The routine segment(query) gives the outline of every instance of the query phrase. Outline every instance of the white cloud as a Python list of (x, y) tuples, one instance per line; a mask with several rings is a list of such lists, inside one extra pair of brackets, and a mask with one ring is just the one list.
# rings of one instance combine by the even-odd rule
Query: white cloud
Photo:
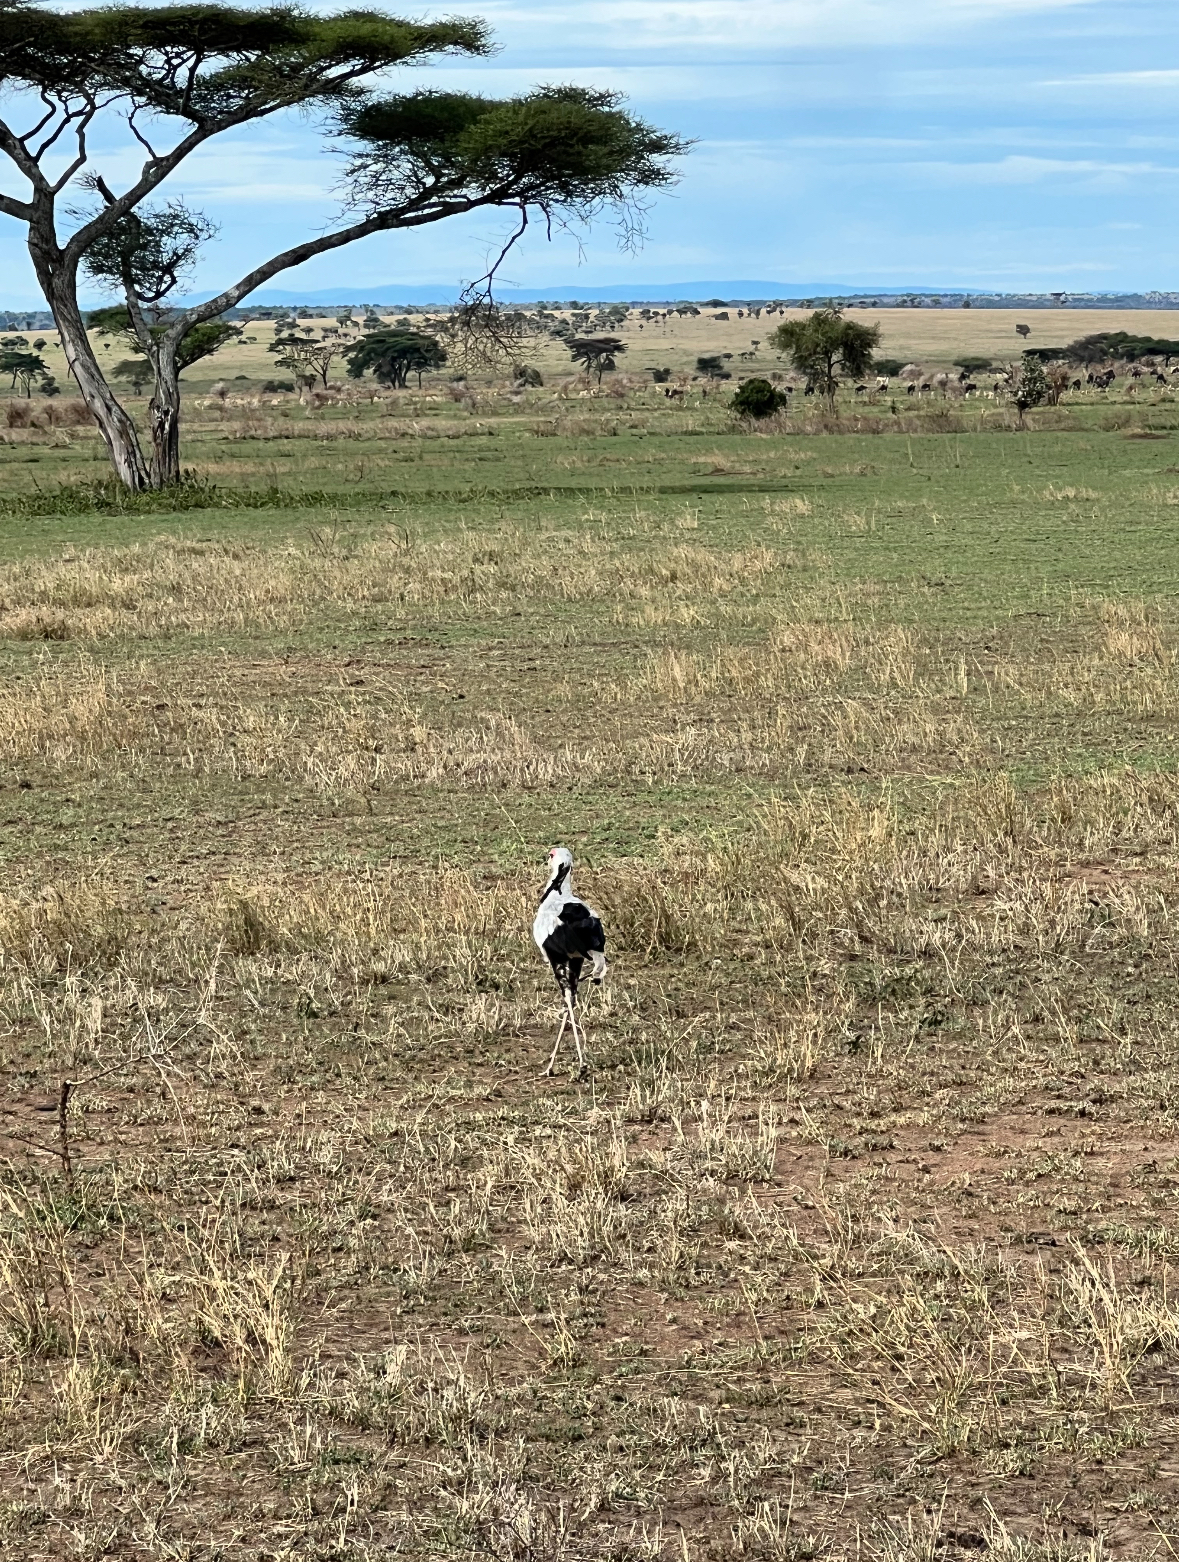
[(799, 48), (832, 45), (885, 48), (919, 40), (925, 43), (974, 24), (1030, 15), (1080, 10), (1100, 4), (1102, 0), (909, 0), (902, 6), (895, 0), (751, 0), (568, 0), (564, 5), (524, 5), (515, 0), (491, 0), (480, 8), (503, 40), (519, 49), (541, 50), (558, 41), (566, 53), (584, 37), (633, 51), (656, 49), (666, 58), (669, 51), (682, 60), (703, 49), (726, 56), (751, 51), (754, 59), (770, 48)]
[(1087, 88), (1107, 86), (1179, 87), (1179, 69), (1155, 69), (1089, 74), (1041, 81), (1036, 84), (1041, 87), (1080, 87)]
[(959, 184), (969, 183), (988, 185), (1029, 185), (1062, 178), (1113, 179), (1172, 177), (1179, 175), (1179, 169), (1147, 162), (1119, 162), (1091, 159), (1054, 159), (1014, 155), (994, 162), (966, 162), (928, 161), (907, 164), (909, 169), (943, 181)]

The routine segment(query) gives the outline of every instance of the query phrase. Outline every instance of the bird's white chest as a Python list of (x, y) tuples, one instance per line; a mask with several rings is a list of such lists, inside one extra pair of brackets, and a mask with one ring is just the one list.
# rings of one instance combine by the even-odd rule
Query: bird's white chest
[(541, 949), (560, 923), (562, 911), (572, 897), (555, 892), (545, 896), (538, 909), (533, 924), (533, 932), (534, 940)]

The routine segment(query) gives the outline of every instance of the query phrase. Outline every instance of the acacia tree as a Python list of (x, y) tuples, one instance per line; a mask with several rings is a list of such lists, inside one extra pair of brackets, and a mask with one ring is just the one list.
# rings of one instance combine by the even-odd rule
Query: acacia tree
[(599, 386), (604, 373), (615, 369), (617, 356), (628, 351), (627, 346), (621, 339), (610, 336), (572, 339), (567, 343), (572, 359), (576, 362), (584, 363), (587, 379), (591, 373), (596, 372)]
[(830, 411), (834, 413), (836, 396), (842, 376), (859, 379), (870, 371), (873, 361), (873, 352), (880, 339), (880, 328), (845, 319), (839, 308), (825, 308), (814, 312), (807, 319), (784, 321), (777, 326), (770, 339), (774, 349), (789, 354), (793, 365), (826, 400)]
[(428, 370), (444, 366), (447, 361), (447, 353), (437, 338), (428, 334), (402, 328), (394, 327), (373, 332), (346, 350), (349, 377), (358, 379), (369, 369), (379, 383), (396, 388), (406, 388), (409, 373), (416, 372), (420, 389), (422, 374)]
[(305, 339), (293, 334), (280, 337), (270, 344), (268, 350), (279, 355), (276, 361), (279, 366), (291, 370), (297, 381), (312, 385), (317, 377), (326, 389), (332, 362), (344, 351), (344, 345), (338, 339), (318, 341)]
[[(264, 282), (288, 268), (378, 232), (417, 227), (482, 207), (513, 207), (522, 233), (532, 213), (550, 222), (586, 219), (614, 206), (634, 232), (641, 193), (672, 183), (669, 160), (687, 145), (624, 113), (615, 94), (575, 88), (548, 88), (499, 102), (465, 94), (419, 92), (383, 99), (373, 96), (372, 78), (391, 67), (445, 54), (485, 55), (491, 50), (487, 28), (477, 19), (415, 23), (370, 10), (317, 15), (288, 4), (250, 10), (205, 3), (61, 10), (23, 0), (0, 0), (0, 84), (7, 90), (14, 114), (0, 120), (0, 150), (27, 191), (0, 195), (0, 214), (26, 225), (30, 256), (82, 397), (96, 418), (118, 477), (134, 490), (178, 479), (179, 349), (192, 327), (215, 320)], [(353, 153), (347, 174), (349, 207), (336, 227), (269, 257), (207, 302), (172, 313), (154, 342), (150, 465), (144, 458), (133, 421), (114, 395), (88, 340), (76, 293), (83, 259), (132, 215), (142, 215), (164, 181), (213, 138), (290, 109), (318, 110)], [(110, 118), (119, 118), (144, 156), (137, 174), (117, 192), (94, 166)], [(80, 189), (100, 194), (103, 205), (66, 234)], [(134, 264), (121, 277), (131, 318), (145, 303)]]
[(7, 373), (11, 375), (11, 388), (15, 390), (19, 380), (26, 398), (31, 397), (31, 390), (33, 382), (39, 379), (44, 380), (48, 375), (48, 369), (43, 359), (37, 354), (22, 350), (5, 348), (0, 353), (0, 373)]
[[(141, 311), (137, 322), (125, 304), (88, 311), (86, 318), (89, 329), (98, 329), (126, 347), (142, 361), (141, 371), (132, 379), (136, 393), (145, 380), (155, 379), (160, 342), (168, 327), (171, 316), (167, 311), (154, 312), (150, 322), (146, 313)], [(177, 374), (242, 336), (242, 327), (219, 319), (193, 325), (181, 339), (175, 354)], [(121, 365), (116, 365), (114, 377), (132, 377)], [(154, 401), (149, 408), (149, 416), (155, 417)], [(158, 452), (153, 445), (153, 460)]]

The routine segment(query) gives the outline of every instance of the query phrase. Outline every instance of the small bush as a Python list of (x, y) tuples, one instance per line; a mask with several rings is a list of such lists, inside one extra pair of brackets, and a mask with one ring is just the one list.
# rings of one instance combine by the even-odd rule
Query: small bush
[(95, 419), (83, 401), (79, 399), (69, 399), (55, 402), (45, 410), (50, 426), (58, 428), (93, 426)]
[(43, 428), (44, 424), (38, 419), (32, 401), (22, 401), (13, 399), (8, 402), (5, 408), (5, 423), (8, 428)]
[(261, 392), (265, 394), (282, 393), (294, 393), (295, 387), (293, 380), (275, 380), (271, 379), (264, 382), (261, 387)]
[(756, 419), (769, 417), (780, 411), (788, 402), (787, 394), (776, 389), (767, 379), (751, 378), (740, 387), (729, 403), (730, 409), (741, 417)]

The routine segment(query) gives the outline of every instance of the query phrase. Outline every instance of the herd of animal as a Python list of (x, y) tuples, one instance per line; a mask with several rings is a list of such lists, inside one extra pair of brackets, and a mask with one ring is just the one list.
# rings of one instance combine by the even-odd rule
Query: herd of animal
[[(996, 379), (991, 389), (984, 389), (966, 372), (954, 376), (944, 370), (926, 377), (918, 365), (908, 365), (898, 377), (906, 380), (905, 395), (918, 398), (924, 395), (1001, 397), (1008, 388), (1002, 379)], [(1100, 370), (1088, 370), (1084, 377), (1074, 377), (1068, 383), (1068, 390), (1079, 392), (1087, 388), (1103, 391), (1109, 390), (1119, 378), (1116, 368), (1108, 367)], [(1162, 386), (1173, 384), (1179, 375), (1179, 365), (1166, 371), (1134, 365), (1125, 371), (1125, 378), (1132, 382), (1151, 380)], [(867, 381), (855, 384), (854, 393), (857, 397), (891, 393), (893, 377), (881, 375), (871, 384)], [(799, 388), (804, 398), (817, 395), (816, 387), (810, 382), (800, 387), (787, 383), (781, 387), (791, 397)], [(662, 386), (665, 398), (682, 401), (686, 393), (685, 386)], [(754, 355), (742, 353), (739, 357), (746, 358)]]

